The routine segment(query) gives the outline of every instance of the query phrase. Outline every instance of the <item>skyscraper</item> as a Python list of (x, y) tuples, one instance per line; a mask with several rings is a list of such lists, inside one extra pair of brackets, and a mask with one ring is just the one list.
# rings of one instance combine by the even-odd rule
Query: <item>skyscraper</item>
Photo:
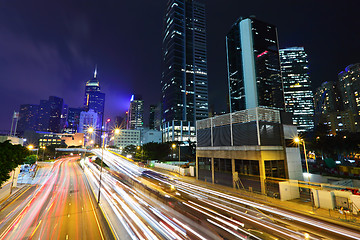
[(229, 99), (230, 112), (232, 112), (257, 107), (262, 107), (276, 109), (284, 109), (284, 100), (279, 55), (277, 30), (275, 26), (258, 20), (252, 17), (241, 18), (235, 22), (230, 31), (226, 37), (227, 59), (228, 71)]
[(314, 108), (313, 93), (311, 89), (311, 83), (308, 72), (309, 71), (308, 64), (307, 55), (303, 47), (290, 47), (292, 48), (280, 49), (280, 57), (282, 74), (284, 91), (285, 105), (286, 111), (293, 113), (293, 124), (298, 126), (297, 127), (298, 132), (308, 131), (314, 129)]
[(37, 119), (38, 115), (39, 105), (31, 104), (22, 104), (24, 105), (20, 105), (19, 118), (18, 127), (18, 131), (22, 134), (27, 130), (34, 130), (34, 132), (37, 128)]
[(93, 108), (94, 112), (98, 113), (100, 117), (100, 122), (97, 124), (101, 124), (96, 128), (100, 128), (102, 124), (104, 115), (105, 97), (105, 93), (100, 92), (100, 84), (97, 78), (97, 69), (95, 69), (94, 73), (94, 77), (90, 80), (86, 82), (85, 93), (84, 106), (86, 111), (88, 111)]
[(152, 129), (160, 130), (161, 122), (161, 105), (159, 104), (157, 105), (150, 105), (149, 122), (149, 128)]
[(195, 124), (196, 120), (203, 119), (208, 116), (208, 90), (207, 67), (206, 35), (205, 12), (205, 5), (194, 0), (169, 0), (167, 6), (164, 22), (163, 43), (163, 67), (161, 84), (162, 96), (162, 128), (164, 141), (186, 141), (189, 139), (195, 141)]
[(138, 129), (139, 127), (143, 127), (144, 101), (143, 101), (141, 96), (139, 95), (132, 95), (130, 102), (129, 111), (128, 110), (129, 115), (128, 124), (128, 129)]
[(82, 108), (69, 108), (68, 113), (67, 124), (68, 132), (71, 133), (76, 133), (78, 130), (79, 125), (80, 117), (81, 112), (85, 110)]
[(339, 89), (339, 91), (341, 95), (344, 106), (343, 105), (344, 109), (348, 109), (355, 113), (359, 118), (360, 114), (360, 63), (356, 63), (358, 64), (352, 64), (346, 67), (344, 71), (340, 72), (338, 75), (339, 85), (338, 83)]
[(37, 126), (38, 124), (37, 130), (42, 131), (50, 132), (54, 132), (58, 133), (62, 131), (63, 126), (62, 125), (62, 118), (64, 111), (64, 103), (63, 99), (55, 96), (51, 96), (50, 95), (49, 100), (40, 100), (38, 120), (37, 121)]

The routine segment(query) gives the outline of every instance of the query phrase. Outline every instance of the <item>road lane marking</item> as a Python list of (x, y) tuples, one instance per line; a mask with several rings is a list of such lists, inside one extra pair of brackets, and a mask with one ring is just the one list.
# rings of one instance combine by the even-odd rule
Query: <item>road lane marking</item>
[(104, 239), (104, 237), (102, 233), (102, 230), (101, 230), (99, 222), (95, 213), (94, 207), (90, 196), (88, 188), (85, 186), (86, 191), (87, 193), (92, 207), (93, 213), (95, 217), (96, 222), (98, 226), (100, 234), (101, 234), (101, 238)]
[(31, 239), (40, 225), (42, 221), (43, 220), (40, 220), (37, 226), (31, 235), (30, 238)]

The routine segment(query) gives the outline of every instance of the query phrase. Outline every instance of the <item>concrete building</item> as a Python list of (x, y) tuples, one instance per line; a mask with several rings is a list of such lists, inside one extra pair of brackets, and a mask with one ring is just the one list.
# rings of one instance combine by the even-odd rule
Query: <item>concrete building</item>
[(300, 153), (299, 148), (293, 143), (293, 139), (298, 136), (296, 126), (292, 125), (291, 114), (275, 110), (258, 107), (197, 121), (197, 146), (196, 159), (197, 179), (219, 184), (235, 187), (239, 187), (248, 189), (265, 194), (277, 194), (279, 190), (278, 186), (278, 182), (285, 179), (303, 180)]
[(143, 145), (151, 142), (158, 143), (162, 143), (162, 132), (157, 130), (151, 129), (142, 129), (141, 132), (141, 145)]
[(140, 146), (141, 144), (141, 137), (140, 139), (141, 134), (140, 130), (122, 129), (120, 130), (120, 134), (115, 134), (114, 137), (114, 145), (122, 150), (125, 147), (131, 145)]

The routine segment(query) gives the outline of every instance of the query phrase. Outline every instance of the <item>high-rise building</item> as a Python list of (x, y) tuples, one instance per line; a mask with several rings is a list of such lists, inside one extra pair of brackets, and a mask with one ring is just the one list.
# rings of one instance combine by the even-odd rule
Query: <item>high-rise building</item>
[(62, 123), (62, 117), (64, 113), (64, 103), (63, 99), (55, 96), (51, 96), (50, 95), (49, 100), (40, 100), (37, 123), (37, 130), (40, 131), (50, 132), (54, 132), (58, 133), (62, 131), (63, 127), (61, 123)]
[(303, 47), (292, 47), (290, 48), (280, 49), (280, 56), (285, 102), (285, 108), (287, 112), (291, 112), (293, 115), (293, 124), (297, 126), (298, 132), (308, 131), (314, 129), (314, 108), (313, 93), (311, 89), (311, 83), (308, 71), (309, 71), (308, 64), (307, 55)]
[(95, 69), (94, 73), (94, 77), (90, 80), (86, 82), (85, 93), (84, 106), (86, 111), (88, 111), (91, 109), (95, 110), (93, 111), (99, 114), (101, 121), (98, 123), (101, 124), (95, 128), (100, 128), (102, 124), (104, 115), (105, 97), (105, 93), (100, 92), (100, 84), (97, 78), (97, 69)]
[(323, 82), (321, 86), (316, 89), (314, 97), (315, 101), (315, 114), (317, 115), (326, 114), (328, 113), (337, 111), (342, 109), (341, 106), (342, 105), (339, 101), (339, 94), (337, 90), (336, 83), (331, 81), (327, 82)]
[(343, 71), (338, 74), (339, 88), (340, 93), (342, 98), (342, 101), (344, 105), (344, 109), (348, 109), (360, 116), (360, 63), (356, 63), (358, 64), (353, 64), (346, 67), (344, 72)]
[(47, 131), (53, 132), (60, 133), (62, 129), (61, 122), (62, 124), (62, 115), (64, 111), (64, 103), (63, 99), (55, 96), (51, 96), (49, 97), (50, 111), (49, 126)]
[(128, 110), (129, 115), (128, 122), (128, 129), (137, 129), (143, 127), (143, 123), (144, 105), (144, 101), (143, 101), (141, 96), (139, 95), (132, 95), (130, 102), (129, 111)]
[(227, 59), (228, 71), (229, 99), (230, 112), (233, 112), (246, 109), (258, 107), (262, 107), (283, 110), (284, 108), (284, 100), (280, 64), (278, 42), (277, 29), (275, 26), (258, 20), (252, 17), (241, 18), (235, 22), (230, 31), (226, 37)]
[(206, 32), (205, 9), (204, 4), (194, 0), (168, 0), (164, 21), (163, 44), (163, 67), (161, 84), (162, 96), (162, 128), (164, 141), (186, 141), (189, 139), (195, 141), (195, 124), (196, 120), (203, 119), (208, 117), (208, 90), (207, 67)]
[(70, 133), (74, 133), (78, 132), (79, 123), (80, 119), (80, 115), (83, 110), (84, 112), (84, 109), (82, 108), (69, 108), (68, 112), (67, 123), (67, 132)]
[(40, 100), (38, 115), (37, 126), (37, 130), (40, 131), (48, 131), (49, 126), (50, 112), (50, 105), (48, 100)]
[(34, 132), (37, 128), (37, 120), (39, 108), (39, 105), (31, 104), (22, 104), (24, 105), (20, 105), (19, 118), (18, 127), (18, 131), (22, 134), (27, 130), (34, 130)]
[[(80, 114), (79, 124), (78, 131), (80, 133), (87, 133), (87, 132), (90, 127), (95, 128), (95, 126), (100, 126), (102, 125), (98, 123), (101, 121), (101, 116), (92, 109), (88, 110), (90, 111), (82, 111)], [(85, 145), (90, 144), (88, 143), (95, 144), (100, 144), (101, 143), (100, 138), (101, 137), (99, 132), (95, 131), (92, 134), (88, 133), (88, 138), (85, 139)]]

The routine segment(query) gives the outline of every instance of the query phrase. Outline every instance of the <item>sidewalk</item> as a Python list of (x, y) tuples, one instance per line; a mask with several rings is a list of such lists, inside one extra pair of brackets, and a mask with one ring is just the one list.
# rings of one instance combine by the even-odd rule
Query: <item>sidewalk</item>
[(337, 210), (330, 210), (318, 208), (313, 208), (311, 202), (303, 202), (298, 199), (287, 201), (282, 201), (278, 199), (255, 193), (240, 189), (236, 189), (218, 184), (214, 184), (196, 179), (195, 177), (181, 176), (177, 173), (172, 172), (161, 169), (155, 168), (148, 168), (161, 172), (180, 178), (184, 181), (190, 183), (207, 187), (207, 188), (212, 189), (232, 195), (241, 197), (246, 199), (251, 200), (278, 208), (306, 215), (321, 220), (330, 222), (339, 225), (347, 227), (352, 228), (358, 231), (360, 228), (360, 216), (354, 216), (350, 213), (346, 213), (342, 214)]

